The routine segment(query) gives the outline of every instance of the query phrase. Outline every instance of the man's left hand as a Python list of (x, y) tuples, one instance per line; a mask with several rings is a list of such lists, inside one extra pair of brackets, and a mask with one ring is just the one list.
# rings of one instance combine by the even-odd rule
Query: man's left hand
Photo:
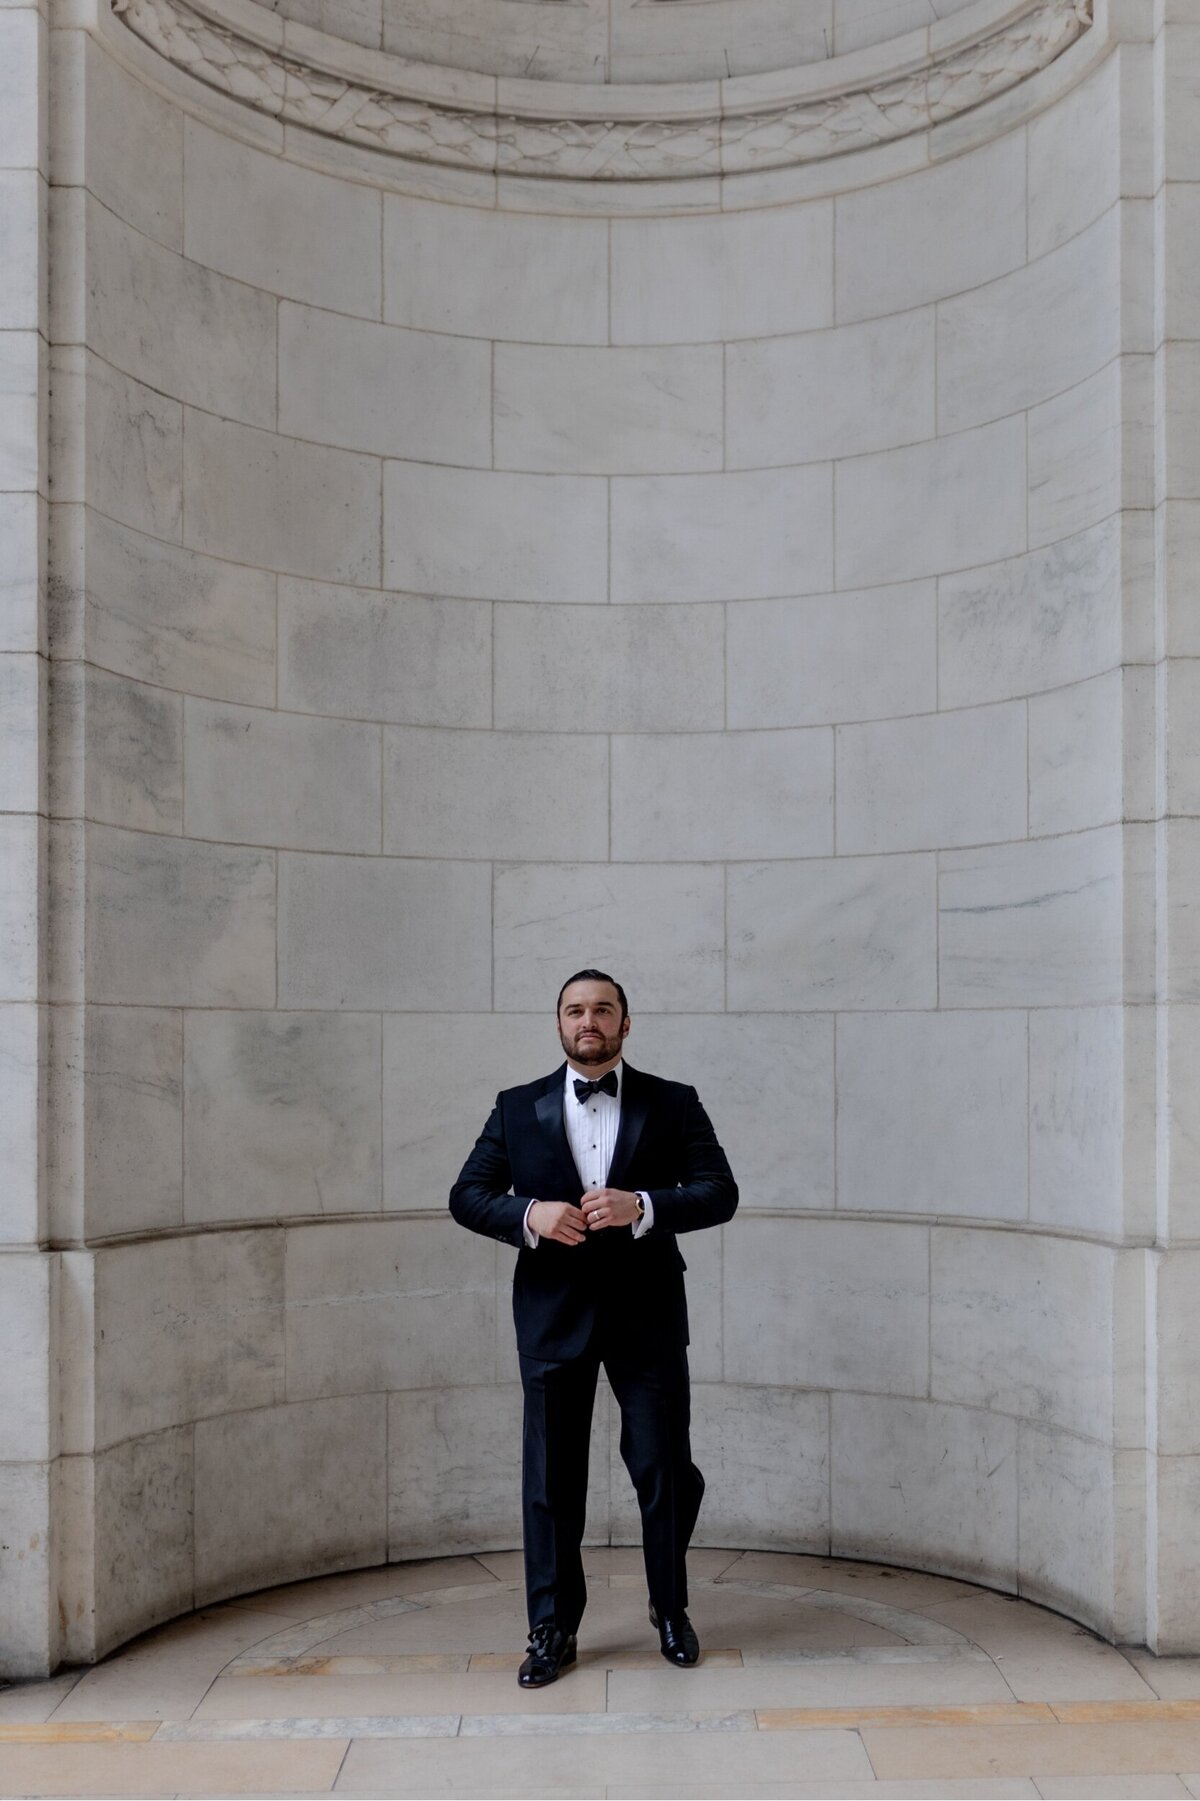
[(613, 1226), (630, 1226), (639, 1218), (639, 1196), (631, 1192), (604, 1187), (589, 1190), (583, 1195), (580, 1204), (586, 1218), (589, 1230), (598, 1230)]

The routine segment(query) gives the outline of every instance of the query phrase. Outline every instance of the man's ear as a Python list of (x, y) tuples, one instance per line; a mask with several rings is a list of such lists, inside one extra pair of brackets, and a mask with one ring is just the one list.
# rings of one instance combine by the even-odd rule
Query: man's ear
[(621, 1036), (623, 1040), (628, 1034), (631, 1023), (630, 1017), (627, 1014), (621, 1024)]

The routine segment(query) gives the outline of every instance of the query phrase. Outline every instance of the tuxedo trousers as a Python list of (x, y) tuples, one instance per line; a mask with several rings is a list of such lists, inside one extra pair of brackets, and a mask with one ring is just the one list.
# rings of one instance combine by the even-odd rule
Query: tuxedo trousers
[(634, 1355), (600, 1342), (575, 1359), (556, 1363), (520, 1356), (524, 1401), (522, 1502), (525, 1571), (529, 1628), (551, 1621), (568, 1634), (577, 1631), (587, 1600), (580, 1545), (585, 1527), (591, 1423), (599, 1369), (603, 1365), (621, 1414), (620, 1450), (639, 1502), (649, 1598), (660, 1618), (676, 1616), (687, 1608), (686, 1555), (704, 1491), (704, 1479), (692, 1461), (690, 1447), (690, 1387), (685, 1346)]

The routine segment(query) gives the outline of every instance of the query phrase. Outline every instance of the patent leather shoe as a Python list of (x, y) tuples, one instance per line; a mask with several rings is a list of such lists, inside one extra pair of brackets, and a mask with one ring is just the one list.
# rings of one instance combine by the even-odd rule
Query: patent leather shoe
[(659, 1632), (660, 1649), (664, 1658), (679, 1667), (690, 1667), (698, 1662), (701, 1653), (697, 1635), (686, 1612), (673, 1616), (659, 1616), (652, 1604), (649, 1609), (649, 1621)]
[(532, 1629), (529, 1635), (529, 1650), (518, 1671), (518, 1684), (524, 1688), (537, 1688), (554, 1682), (562, 1671), (575, 1663), (577, 1652), (577, 1640), (574, 1634), (565, 1634), (552, 1624), (541, 1624)]

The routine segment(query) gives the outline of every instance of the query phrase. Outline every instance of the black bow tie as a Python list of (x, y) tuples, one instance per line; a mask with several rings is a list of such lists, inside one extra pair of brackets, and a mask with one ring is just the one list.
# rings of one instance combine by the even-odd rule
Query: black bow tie
[(615, 1070), (611, 1070), (597, 1080), (587, 1080), (575, 1079), (574, 1090), (577, 1099), (582, 1105), (592, 1094), (602, 1092), (616, 1097), (618, 1092), (618, 1078)]

